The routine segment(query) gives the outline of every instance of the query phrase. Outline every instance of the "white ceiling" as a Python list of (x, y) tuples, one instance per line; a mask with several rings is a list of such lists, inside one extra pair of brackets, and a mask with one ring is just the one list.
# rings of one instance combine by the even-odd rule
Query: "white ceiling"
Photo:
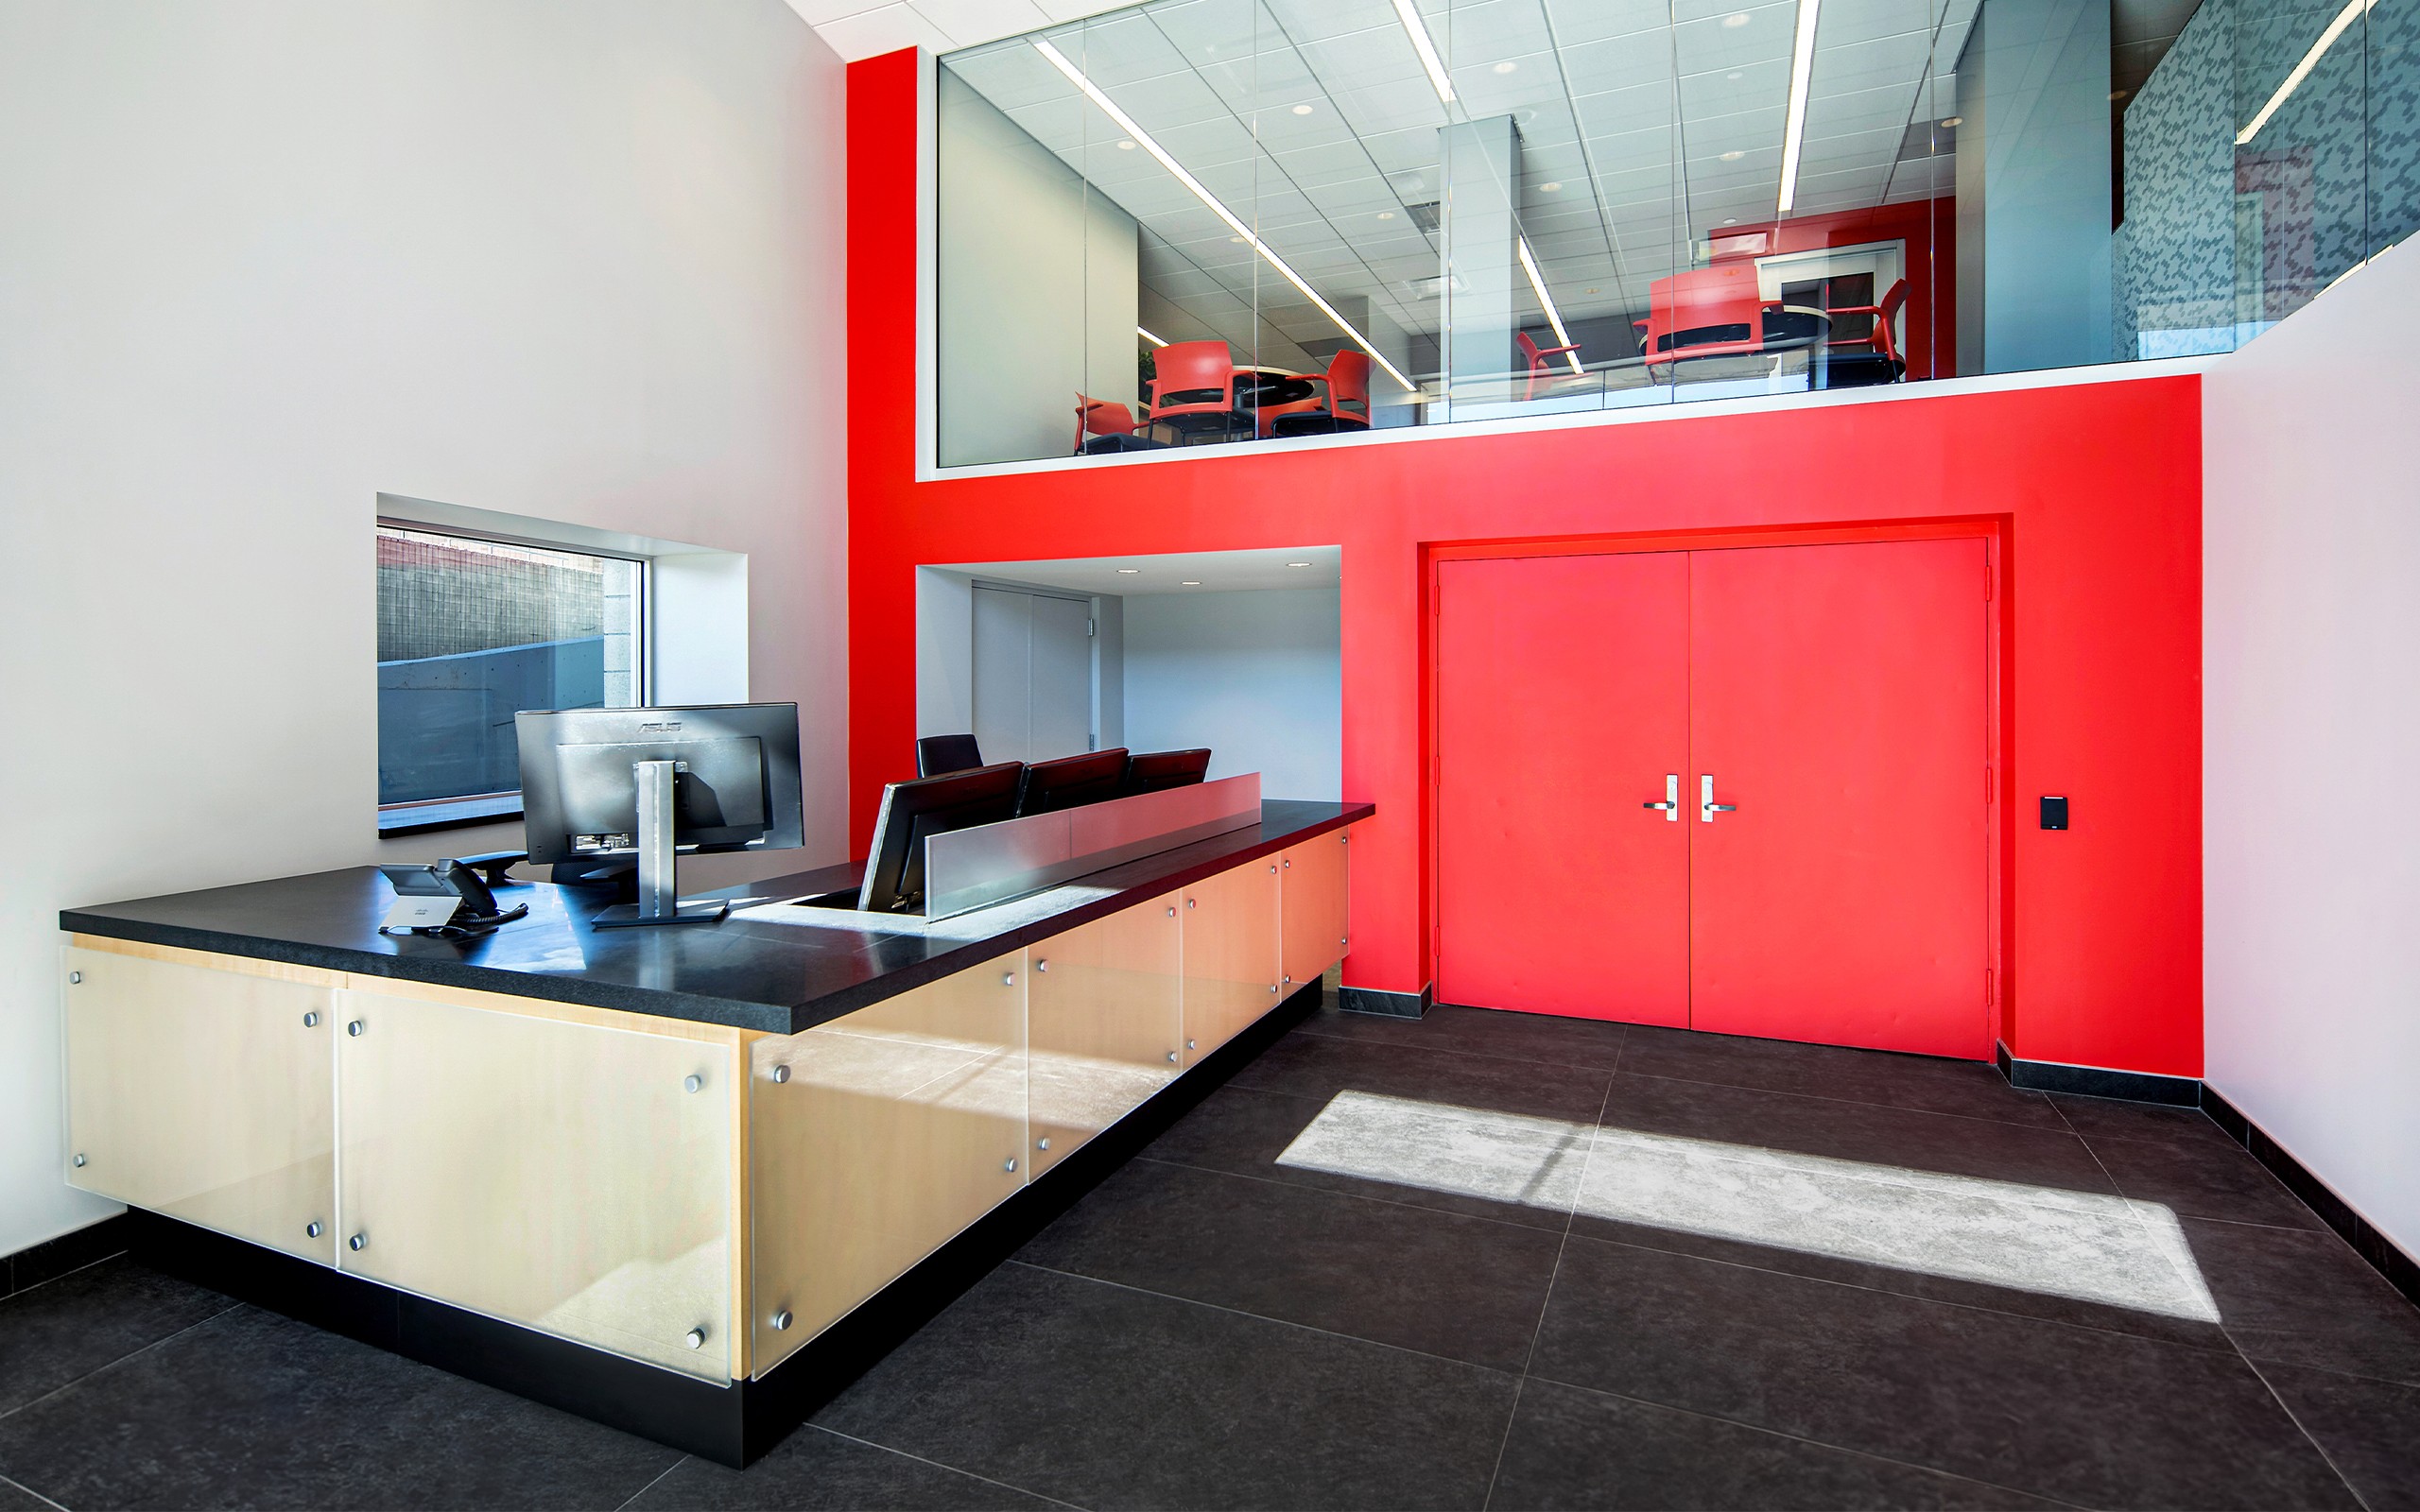
[[(1691, 242), (1727, 224), (1770, 221), (1776, 212), (1796, 0), (1419, 0), (1460, 100), (1441, 103), (1390, 0), (1162, 0), (1044, 31), (1061, 51), (1325, 296), (1363, 296), (1410, 331), (1434, 332), (1439, 306), (1414, 284), (1439, 273), (1439, 240), (1413, 226), (1404, 206), (1438, 199), (1438, 130), (1451, 121), (1513, 115), (1523, 135), (1523, 228), (1566, 320), (1639, 312), (1650, 282), (1693, 265)], [(1118, 146), (1119, 129), (1058, 74), (1022, 34), (948, 57), (948, 66), (1143, 223), (1145, 285), (1233, 341), (1265, 321), (1295, 340), (1334, 339), (1337, 329), (1147, 153)], [(1953, 64), (1978, 0), (1822, 0), (1795, 215), (1933, 198), (1953, 188), (1950, 157), (1899, 158), (1910, 127), (1955, 113)], [(994, 9), (1047, 10), (1051, 0), (980, 0)], [(938, 14), (944, 0), (913, 0)]]
[(916, 44), (939, 53), (1013, 36), (1115, 9), (1131, 0), (1103, 4), (1097, 0), (788, 0), (788, 4), (846, 60), (856, 60)]
[(945, 570), (1021, 586), (1061, 589), (1088, 594), (1136, 595), (1337, 587), (1340, 581), (1340, 546), (1330, 545), (1236, 551), (1043, 560), (938, 564)]

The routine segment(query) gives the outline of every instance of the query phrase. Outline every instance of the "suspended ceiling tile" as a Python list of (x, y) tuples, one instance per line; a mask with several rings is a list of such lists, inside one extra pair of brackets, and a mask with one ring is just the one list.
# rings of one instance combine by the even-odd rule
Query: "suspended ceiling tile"
[(1668, 169), (1676, 156), (1681, 137), (1669, 125), (1606, 137), (1592, 138), (1588, 145), (1599, 182), (1615, 175), (1651, 169)]
[(1564, 45), (1562, 55), (1564, 71), (1574, 94), (1590, 94), (1651, 84), (1668, 84), (1674, 76), (1674, 54), (1668, 36), (1660, 32), (1645, 36), (1621, 36), (1586, 43)]
[(1592, 139), (1668, 125), (1674, 112), (1672, 89), (1668, 80), (1580, 96), (1572, 104), (1583, 137)]
[(1034, 31), (1050, 24), (1053, 19), (1030, 0), (912, 0), (915, 9), (961, 46)]
[(1678, 68), (1685, 74), (1735, 69), (1752, 62), (1789, 59), (1794, 40), (1798, 6), (1793, 2), (1743, 7), (1703, 19), (1682, 22), (1673, 28), (1673, 47)]
[(1809, 103), (1806, 125), (1809, 136), (1841, 134), (1857, 131), (1904, 129), (1910, 119), (1933, 118), (1917, 111), (1919, 89), (1904, 82), (1880, 88), (1815, 95)]
[(1834, 46), (1911, 32), (1931, 33), (1936, 23), (1937, 0), (1823, 0), (1817, 38), (1818, 47)]
[(1300, 43), (1385, 28), (1400, 29), (1391, 0), (1279, 0), (1270, 8), (1275, 22)]
[(1835, 48), (1819, 47), (1812, 71), (1812, 88), (1825, 93), (1840, 94), (1880, 88), (1923, 77), (1929, 55), (1930, 38), (1923, 34), (1905, 34)]
[(1546, 10), (1556, 38), (1565, 46), (1644, 33), (1663, 33), (1668, 25), (1669, 13), (1666, 0), (1547, 0)]
[(908, 5), (900, 2), (840, 17), (815, 27), (817, 34), (847, 61), (879, 56), (904, 47), (918, 46), (936, 52), (951, 51), (957, 41)]
[(1878, 130), (1808, 139), (1802, 149), (1801, 175), (1857, 167), (1884, 171), (1894, 162), (1905, 131), (1899, 128), (1886, 128)]

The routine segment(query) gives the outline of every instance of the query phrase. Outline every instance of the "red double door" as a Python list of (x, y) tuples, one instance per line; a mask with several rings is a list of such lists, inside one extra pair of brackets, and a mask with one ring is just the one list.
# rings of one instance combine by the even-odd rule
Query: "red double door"
[(1975, 1058), (1989, 1057), (1987, 644), (1988, 568), (1981, 540), (1956, 540), (1443, 561), (1438, 567), (1438, 998), (1450, 1003)]

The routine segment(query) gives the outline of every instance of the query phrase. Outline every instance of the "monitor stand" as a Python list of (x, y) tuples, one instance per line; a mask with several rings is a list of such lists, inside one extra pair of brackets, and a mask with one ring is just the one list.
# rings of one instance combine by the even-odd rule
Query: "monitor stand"
[(728, 914), (728, 901), (680, 902), (677, 898), (677, 861), (674, 805), (676, 775), (685, 764), (668, 760), (633, 762), (637, 801), (637, 902), (609, 906), (594, 917), (592, 925), (597, 929), (717, 922)]

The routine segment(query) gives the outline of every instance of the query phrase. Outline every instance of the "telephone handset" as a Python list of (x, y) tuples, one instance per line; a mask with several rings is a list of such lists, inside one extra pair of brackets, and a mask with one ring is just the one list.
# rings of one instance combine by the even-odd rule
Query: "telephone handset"
[[(529, 912), (526, 904), (500, 911), (489, 884), (475, 870), (475, 863), (496, 861), (496, 857), (478, 857), (468, 861), (450, 858), (426, 866), (380, 866), (380, 870), (396, 891), (396, 902), (379, 931), (386, 934), (406, 933), (456, 940), (480, 936), (511, 920), (525, 917)], [(491, 875), (501, 879), (503, 867), (492, 867)]]

